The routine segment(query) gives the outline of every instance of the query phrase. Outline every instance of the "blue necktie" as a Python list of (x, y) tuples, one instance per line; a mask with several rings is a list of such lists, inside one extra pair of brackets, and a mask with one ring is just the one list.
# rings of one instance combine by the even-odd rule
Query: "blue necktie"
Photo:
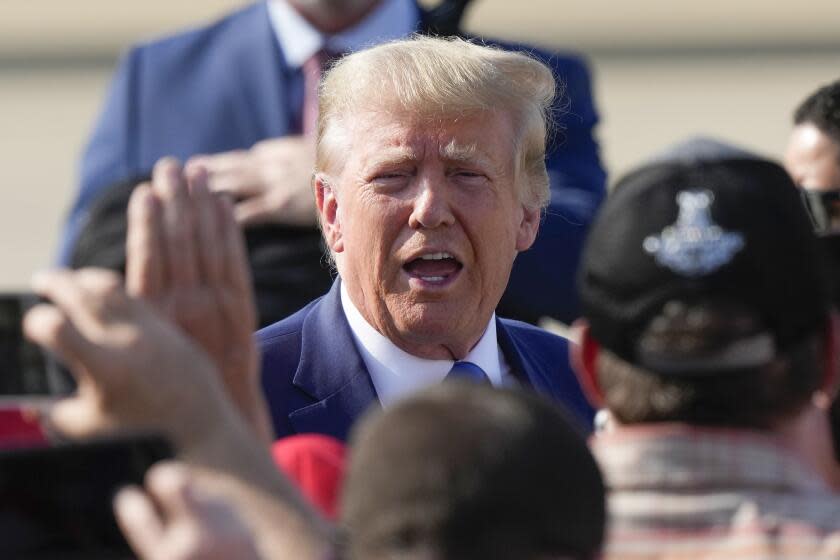
[(479, 383), (483, 383), (490, 384), (490, 380), (484, 370), (474, 363), (466, 361), (456, 361), (446, 376), (444, 380), (457, 380), (461, 379)]

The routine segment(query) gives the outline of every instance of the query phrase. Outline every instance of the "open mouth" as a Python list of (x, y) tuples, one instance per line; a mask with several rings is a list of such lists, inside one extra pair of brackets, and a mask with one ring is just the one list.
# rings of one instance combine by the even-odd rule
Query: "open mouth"
[(411, 278), (417, 279), (425, 283), (439, 285), (445, 284), (454, 279), (464, 266), (451, 254), (447, 252), (438, 252), (422, 255), (404, 264), (403, 268)]

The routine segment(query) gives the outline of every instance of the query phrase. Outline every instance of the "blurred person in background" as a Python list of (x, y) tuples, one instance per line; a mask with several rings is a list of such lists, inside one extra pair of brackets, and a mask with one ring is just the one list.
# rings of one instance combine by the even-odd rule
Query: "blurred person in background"
[[(808, 96), (794, 111), (794, 128), (791, 134), (785, 156), (785, 167), (802, 190), (802, 197), (820, 242), (826, 253), (831, 275), (835, 309), (840, 309), (838, 298), (840, 294), (840, 81), (835, 81), (820, 88)], [(832, 432), (837, 463), (830, 479), (835, 490), (840, 490), (840, 399), (835, 398), (831, 411)]]
[(812, 94), (801, 103), (794, 113), (794, 128), (791, 134), (785, 156), (785, 166), (797, 185), (804, 190), (802, 195), (818, 233), (840, 229), (840, 80), (822, 87)]
[(715, 142), (698, 139), (679, 146), (621, 179), (596, 220), (586, 248), (579, 281), (585, 321), (576, 362), (584, 385), (611, 415), (610, 427), (591, 441), (608, 487), (609, 530), (605, 558), (732, 557), (835, 558), (840, 554), (840, 499), (831, 493), (827, 479), (834, 464), (827, 410), (837, 388), (836, 327), (818, 245), (789, 175), (777, 164)]
[[(332, 277), (322, 261), (323, 249), (316, 225), (316, 213), (311, 192), (318, 78), (335, 56), (419, 32), (454, 34), (469, 0), (446, 0), (432, 10), (421, 9), (413, 0), (271, 0), (250, 5), (213, 24), (135, 47), (123, 58), (82, 159), (79, 190), (62, 239), (61, 263), (81, 266), (97, 264), (103, 243), (112, 243), (111, 237), (102, 237), (103, 221), (113, 227), (112, 214), (122, 214), (129, 194), (114, 198), (106, 192), (118, 184), (125, 192), (149, 174), (155, 162), (165, 156), (175, 156), (189, 167), (200, 165), (208, 171), (210, 189), (232, 194), (238, 222), (250, 230), (249, 245), (258, 245), (254, 280), (258, 289), (261, 326), (288, 315), (328, 290)], [(574, 276), (585, 231), (603, 195), (605, 178), (592, 132), (597, 122), (587, 68), (577, 55), (544, 52), (525, 45), (504, 45), (504, 49), (525, 50), (549, 64), (563, 90), (552, 109), (558, 125), (547, 152), (552, 196), (542, 233), (531, 250), (518, 258), (500, 309), (503, 314), (531, 322), (548, 315), (568, 323), (577, 316)], [(105, 259), (118, 270), (123, 259), (109, 255)], [(113, 243), (120, 247), (119, 230)]]

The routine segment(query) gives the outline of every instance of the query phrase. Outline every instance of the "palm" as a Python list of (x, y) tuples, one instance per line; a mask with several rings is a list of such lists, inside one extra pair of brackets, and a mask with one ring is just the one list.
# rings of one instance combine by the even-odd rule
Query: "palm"
[(250, 293), (240, 293), (224, 287), (202, 285), (189, 290), (182, 290), (166, 293), (156, 303), (157, 307), (208, 353), (223, 376), (229, 388), (236, 385), (236, 377), (255, 374), (255, 351), (252, 336), (255, 325), (255, 314)]
[(162, 159), (155, 168), (152, 184), (139, 186), (129, 205), (129, 231), (127, 243), (127, 287), (130, 294), (148, 300), (166, 317), (176, 324), (213, 359), (231, 396), (245, 416), (259, 424), (264, 414), (257, 379), (257, 351), (251, 336), (257, 324), (253, 293), (242, 235), (234, 220), (230, 203), (213, 195), (206, 187), (206, 174), (199, 167), (186, 178), (177, 162)]

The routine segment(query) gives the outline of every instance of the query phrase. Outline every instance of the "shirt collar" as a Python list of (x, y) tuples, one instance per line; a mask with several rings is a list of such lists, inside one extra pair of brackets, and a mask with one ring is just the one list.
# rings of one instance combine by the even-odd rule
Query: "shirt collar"
[(825, 485), (803, 460), (771, 434), (743, 429), (700, 427), (674, 423), (616, 427), (614, 431), (597, 434), (589, 441), (610, 488), (617, 490), (646, 490), (662, 491), (695, 488), (719, 489), (724, 488), (760, 488), (795, 489), (799, 491), (822, 491)]
[[(368, 323), (350, 299), (344, 283), (341, 283), (341, 299), (342, 307), (382, 405), (386, 407), (400, 398), (423, 388), (436, 384), (443, 380), (454, 364), (454, 360), (433, 360), (421, 358), (405, 352), (380, 333)], [(497, 339), (495, 314), (493, 314), (482, 336), (477, 343), (463, 360), (474, 363), (483, 369), (494, 386), (500, 386), (507, 383), (503, 380), (503, 369)]]
[(367, 17), (354, 26), (334, 35), (326, 36), (314, 27), (284, 0), (269, 0), (268, 5), (269, 18), (288, 66), (292, 68), (299, 68), (318, 51), (324, 48), (336, 53), (350, 53), (377, 44), (405, 37), (416, 31), (420, 15), (418, 7), (413, 0), (382, 0)]

